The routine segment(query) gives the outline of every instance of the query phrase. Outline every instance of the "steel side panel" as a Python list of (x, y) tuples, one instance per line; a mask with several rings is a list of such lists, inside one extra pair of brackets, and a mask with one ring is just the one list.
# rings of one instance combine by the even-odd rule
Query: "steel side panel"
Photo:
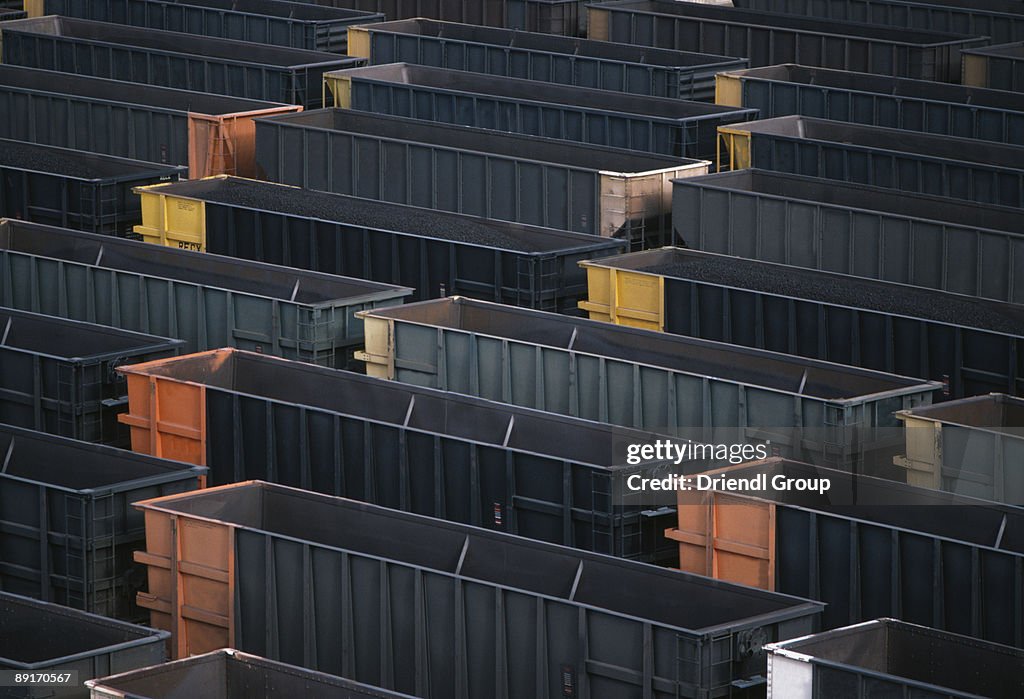
[(70, 37), (48, 36), (21, 33), (7, 30), (3, 33), (3, 63), (141, 83), (254, 99), (294, 104), (314, 109), (322, 106), (321, 84), (324, 71), (354, 66), (358, 61), (340, 58), (335, 64), (292, 68), (255, 64), (238, 64), (207, 57), (185, 54), (168, 54), (150, 51), (143, 47), (122, 46), (112, 47)]
[[(137, 200), (131, 192), (132, 188), (178, 178), (178, 172), (156, 172), (129, 180), (123, 177), (115, 181), (90, 181), (44, 172), (34, 172), (14, 167), (0, 166), (0, 216), (103, 234), (123, 236), (130, 234), (134, 225), (140, 222), (140, 208)], [(155, 170), (161, 166), (154, 165)]]
[[(708, 442), (723, 443), (770, 440), (775, 447), (806, 459), (844, 460), (869, 446), (847, 443), (848, 435), (834, 434), (829, 438), (843, 441), (843, 456), (838, 456), (823, 437), (805, 434), (800, 442), (795, 441), (790, 428), (803, 427), (823, 431), (829, 423), (829, 402), (805, 396), (798, 398), (769, 389), (634, 364), (626, 360), (582, 354), (557, 348), (392, 320), (387, 343), (376, 342), (373, 361), (390, 377), (401, 382), (469, 394), (492, 400), (635, 428), (660, 431), (701, 429)], [(865, 424), (898, 426), (888, 414), (904, 402), (915, 403), (922, 397), (909, 396), (896, 401), (883, 400), (864, 406), (853, 419)], [(870, 447), (900, 447), (884, 440)], [(709, 415), (707, 401), (715, 407)]]
[(379, 113), (579, 142), (682, 157), (712, 159), (717, 125), (733, 122), (744, 115), (703, 115), (699, 117), (672, 119), (553, 103), (531, 103), (508, 96), (455, 92), (412, 83), (364, 82), (357, 75), (326, 79), (334, 84), (335, 106)]
[[(639, 532), (638, 512), (618, 502), (596, 503), (593, 494), (607, 476), (603, 469), (541, 455), (526, 454), (493, 446), (478, 446), (457, 437), (425, 433), (293, 405), (206, 388), (206, 404), (209, 437), (208, 460), (210, 485), (219, 485), (250, 479), (259, 479), (511, 533), (553, 543), (632, 558), (654, 560), (667, 548), (641, 538), (628, 539), (618, 531)], [(595, 517), (615, 532), (608, 541), (598, 540), (592, 528)], [(275, 439), (280, 434), (298, 435), (294, 440)]]
[(294, 19), (285, 16), (261, 15), (229, 8), (179, 4), (171, 0), (164, 2), (156, 0), (91, 0), (86, 5), (72, 0), (44, 0), (41, 14), (66, 16), (92, 20), (119, 23), (154, 29), (186, 32), (191, 34), (327, 52), (344, 52), (346, 32), (348, 24), (379, 21), (380, 17), (374, 16), (312, 20)]
[(986, 70), (987, 76), (987, 87), (1005, 90), (1021, 91), (1024, 87), (1024, 63), (1020, 59), (990, 56), (984, 58), (987, 62)]
[[(368, 55), (372, 65), (402, 62), (585, 87), (653, 96), (695, 100), (710, 99), (714, 92), (714, 76), (723, 66), (689, 66), (673, 68), (654, 65), (632, 65), (609, 59), (553, 54), (510, 46), (480, 44), (440, 37), (393, 35), (370, 27), (358, 31), (369, 36), (353, 46), (351, 30), (349, 55), (356, 56)], [(736, 59), (739, 64), (747, 65), (746, 59)], [(686, 50), (697, 50), (691, 46)]]
[(1018, 288), (1016, 267), (1024, 256), (1024, 238), (1013, 234), (922, 220), (879, 212), (763, 196), (742, 190), (724, 191), (677, 183), (673, 196), (673, 222), (676, 234), (688, 248), (870, 278), (1016, 303), (1024, 302), (1024, 287)]
[(846, 308), (799, 299), (792, 299), (686, 280), (666, 278), (666, 331), (868, 368), (908, 376), (950, 381), (953, 398), (994, 392), (1021, 393), (1024, 370), (1023, 339), (959, 326), (946, 325), (911, 317), (899, 317), (880, 312)]
[(607, 40), (671, 49), (685, 49), (725, 55), (740, 55), (749, 57), (752, 67), (794, 63), (844, 70), (949, 82), (957, 81), (960, 74), (959, 48), (980, 44), (981, 39), (965, 38), (956, 48), (946, 45), (928, 46), (881, 41), (866, 37), (852, 37), (778, 26), (754, 26), (738, 21), (704, 19), (700, 17), (663, 14), (647, 14), (613, 4), (601, 10), (601, 27), (606, 26)]
[(936, 465), (940, 468), (942, 489), (971, 496), (1015, 504), (1024, 504), (1024, 474), (1018, 466), (1024, 453), (1024, 441), (1019, 436), (1001, 435), (952, 424), (937, 424), (941, 429), (941, 447)]
[(118, 421), (123, 410), (124, 383), (112, 370), (121, 361), (147, 361), (178, 355), (179, 345), (165, 344), (142, 348), (122, 347), (122, 357), (67, 359), (48, 356), (40, 352), (14, 347), (0, 347), (0, 422), (43, 432), (91, 442), (120, 445), (124, 442), (124, 434), (118, 428)]
[[(340, 132), (320, 132), (278, 124), (269, 127), (263, 123), (257, 124), (257, 160), (271, 181), (338, 193), (584, 233), (608, 235), (618, 230), (620, 221), (612, 221), (604, 228), (597, 194), (603, 178), (599, 172), (411, 143), (402, 143)], [(278, 154), (286, 152), (291, 154), (284, 162)], [(665, 215), (667, 207), (652, 215)]]
[[(1021, 612), (1024, 593), (1019, 586), (998, 584), (994, 581), (1019, 579), (1024, 563), (1021, 556), (945, 540), (917, 532), (869, 523), (858, 523), (820, 511), (800, 510), (792, 506), (776, 506), (776, 590), (788, 594), (813, 596), (829, 604), (822, 617), (824, 627), (832, 628), (883, 617), (896, 616), (910, 622), (1018, 647), (1024, 638), (1024, 616)], [(977, 600), (977, 605), (964, 605), (964, 600)]]
[(951, 161), (918, 154), (850, 146), (834, 142), (821, 142), (750, 133), (750, 166), (764, 169), (885, 187), (908, 191), (1013, 207), (1024, 207), (1024, 172), (978, 163)]
[(905, 28), (990, 37), (992, 45), (1024, 39), (1024, 18), (1007, 12), (967, 6), (960, 7), (922, 3), (910, 6), (889, 0), (790, 0), (780, 3), (775, 0), (738, 0), (736, 6), (745, 9), (776, 11), (843, 21), (867, 22)]
[[(1024, 145), (1024, 116), (1019, 112), (973, 103), (967, 104), (881, 93), (867, 93), (837, 86), (766, 80), (751, 76), (725, 76), (741, 85), (742, 97), (736, 106), (759, 109), (762, 119), (791, 115), (797, 115), (890, 128), (894, 128), (1020, 145)], [(971, 56), (964, 55), (965, 69)]]
[[(130, 489), (121, 488), (107, 497), (84, 493), (80, 495), (45, 483), (28, 483), (18, 479), (3, 479), (0, 483), (0, 546), (3, 561), (0, 565), (0, 583), (6, 591), (128, 621), (139, 621), (139, 611), (134, 607), (135, 577), (141, 569), (132, 565), (132, 549), (145, 542), (142, 516), (130, 507), (135, 501), (183, 492), (199, 487), (201, 478), (183, 469), (173, 481), (162, 475), (148, 483), (141, 479)], [(67, 569), (80, 549), (80, 565)], [(68, 529), (72, 522), (85, 530)]]
[[(100, 620), (73, 610), (61, 609), (56, 605), (20, 599), (11, 595), (5, 601), (5, 624), (14, 627), (29, 627), (23, 635), (30, 649), (40, 642), (43, 632), (39, 628), (55, 625), (73, 639), (77, 640), (82, 652), (61, 657), (40, 657), (31, 662), (8, 661), (4, 663), (4, 671), (50, 674), (75, 673), (81, 682), (91, 679), (148, 667), (165, 662), (164, 635), (118, 622)], [(7, 691), (7, 695), (35, 699), (48, 699), (52, 697), (87, 697), (88, 691), (74, 685), (63, 685), (56, 689), (52, 686), (22, 685), (17, 692)], [(93, 636), (98, 635), (122, 635), (124, 642), (96, 647), (90, 644)]]
[[(0, 110), (9, 117), (0, 122), (0, 137), (165, 164), (187, 165), (189, 144), (187, 120), (184, 115), (161, 110), (151, 110), (142, 105), (118, 104), (63, 94), (27, 91), (0, 85)], [(47, 86), (39, 86), (38, 90), (45, 90)]]
[[(726, 661), (736, 640), (729, 635), (702, 643), (663, 628), (519, 591), (502, 591), (484, 582), (470, 581), (396, 563), (385, 563), (353, 552), (332, 550), (255, 531), (239, 530), (236, 535), (238, 622), (237, 648), (277, 659), (430, 698), (485, 695), (518, 697), (555, 696), (564, 686), (563, 668), (570, 668), (573, 690), (583, 698), (633, 697), (645, 687), (683, 697), (725, 693), (732, 678)], [(779, 623), (770, 622), (761, 627), (769, 640), (784, 634)], [(796, 633), (811, 631), (806, 619), (786, 627)]]
[[(411, 233), (384, 230), (205, 202), (205, 218), (201, 225), (206, 252), (415, 288), (409, 302), (437, 298), (444, 292), (520, 306), (563, 311), (574, 308), (578, 299), (586, 293), (583, 270), (575, 263), (579, 260), (621, 253), (624, 244), (593, 238), (594, 247), (584, 246), (579, 251), (569, 248), (548, 253), (533, 253), (487, 247)], [(159, 209), (144, 212), (144, 227), (155, 239), (161, 226)], [(187, 233), (181, 233), (181, 242), (194, 240), (196, 226), (189, 224)], [(155, 193), (143, 193), (143, 207)]]
[[(10, 293), (0, 287), (0, 302), (10, 307), (186, 340), (186, 353), (224, 347), (237, 347), (328, 366), (344, 365), (348, 350), (362, 340), (362, 321), (354, 316), (358, 311), (398, 304), (403, 300), (390, 292), (320, 304), (304, 304), (144, 275), (120, 269), (104, 268), (12, 252), (0, 252), (0, 274), (11, 279)], [(185, 246), (185, 240), (195, 237), (191, 231), (203, 210), (190, 200), (169, 201), (162, 207), (160, 228), (140, 227)]]

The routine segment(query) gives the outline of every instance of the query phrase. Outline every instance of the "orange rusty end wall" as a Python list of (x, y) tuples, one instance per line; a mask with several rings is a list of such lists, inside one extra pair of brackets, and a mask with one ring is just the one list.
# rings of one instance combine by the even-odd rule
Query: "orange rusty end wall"
[(775, 590), (775, 504), (712, 491), (680, 491), (678, 498), (678, 528), (665, 530), (666, 537), (679, 542), (680, 569), (686, 571), (769, 590)]
[(170, 496), (141, 502), (134, 505), (145, 512), (146, 550), (135, 552), (135, 560), (147, 566), (148, 591), (140, 591), (137, 596), (138, 606), (150, 610), (152, 627), (172, 632), (169, 655), (176, 659), (234, 645), (234, 528), (227, 524), (192, 518), (159, 509), (159, 503), (178, 496)]
[(255, 118), (302, 111), (302, 107), (298, 105), (283, 105), (278, 107), (250, 112), (216, 116), (194, 113), (189, 113), (189, 178), (194, 179), (224, 174), (254, 178), (258, 176), (255, 158)]
[(128, 411), (119, 415), (118, 420), (130, 428), (131, 448), (135, 452), (200, 465), (206, 465), (206, 439), (205, 386), (198, 384), (185, 382), (150, 374), (149, 370), (164, 365), (166, 359), (147, 363), (120, 367), (118, 371), (126, 376), (129, 402)]

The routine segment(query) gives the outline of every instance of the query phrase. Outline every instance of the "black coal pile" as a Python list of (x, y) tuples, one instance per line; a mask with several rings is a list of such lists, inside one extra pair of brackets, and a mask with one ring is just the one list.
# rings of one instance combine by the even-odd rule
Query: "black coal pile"
[(6, 166), (84, 179), (97, 179), (104, 176), (81, 158), (77, 158), (70, 154), (66, 155), (57, 150), (26, 143), (10, 140), (6, 140), (0, 148), (0, 166)]

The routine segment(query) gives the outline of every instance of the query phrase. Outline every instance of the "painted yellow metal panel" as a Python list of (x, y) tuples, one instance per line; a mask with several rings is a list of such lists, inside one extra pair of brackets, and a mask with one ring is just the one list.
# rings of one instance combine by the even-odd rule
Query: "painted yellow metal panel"
[(389, 319), (368, 316), (358, 311), (355, 315), (363, 320), (365, 351), (355, 351), (355, 360), (366, 362), (366, 374), (374, 378), (395, 379), (395, 348), (393, 340), (394, 322)]
[[(322, 100), (325, 107), (330, 105), (336, 108), (342, 108), (347, 109), (351, 108), (351, 78), (338, 72), (329, 72), (324, 74), (323, 79), (323, 91)], [(329, 91), (333, 97), (333, 102), (328, 102), (327, 97)]]
[(723, 72), (716, 74), (715, 80), (715, 103), (719, 105), (737, 107), (741, 107), (743, 102), (742, 97), (742, 82), (739, 77), (734, 74)]
[(612, 322), (610, 307), (611, 303), (610, 276), (606, 268), (589, 266), (582, 263), (587, 272), (588, 284), (588, 299), (577, 303), (580, 309), (589, 312), (589, 319), (607, 322)]
[(614, 296), (614, 311), (617, 324), (628, 326), (660, 331), (664, 329), (663, 311), (664, 299), (664, 276), (620, 270), (611, 270)]
[(366, 27), (360, 26), (349, 26), (347, 32), (347, 52), (350, 57), (355, 57), (370, 58), (370, 37), (369, 32)]
[(151, 185), (133, 190), (141, 196), (143, 222), (132, 229), (146, 242), (184, 249), (205, 251), (206, 235), (206, 221), (205, 202), (198, 200), (169, 195), (162, 191), (163, 185)]
[[(718, 127), (718, 140), (717, 165), (719, 172), (733, 170), (743, 169), (752, 167), (751, 160), (751, 136), (750, 132), (734, 127)], [(728, 159), (723, 163), (722, 152), (723, 145)]]
[(649, 273), (615, 269), (582, 262), (581, 266), (588, 271), (588, 299), (577, 304), (580, 309), (588, 312), (591, 319), (627, 326), (659, 331), (664, 330), (664, 277)]
[(587, 34), (588, 38), (597, 40), (608, 41), (610, 32), (609, 25), (609, 12), (590, 5), (587, 9), (587, 19), (588, 23)]
[(979, 55), (964, 53), (962, 56), (962, 84), (966, 86), (988, 87), (988, 65), (986, 57)]
[(934, 421), (916, 418), (911, 414), (900, 412), (905, 428), (905, 439), (906, 451), (905, 455), (894, 457), (893, 461), (895, 465), (906, 469), (907, 484), (934, 489), (942, 489), (942, 424)]

